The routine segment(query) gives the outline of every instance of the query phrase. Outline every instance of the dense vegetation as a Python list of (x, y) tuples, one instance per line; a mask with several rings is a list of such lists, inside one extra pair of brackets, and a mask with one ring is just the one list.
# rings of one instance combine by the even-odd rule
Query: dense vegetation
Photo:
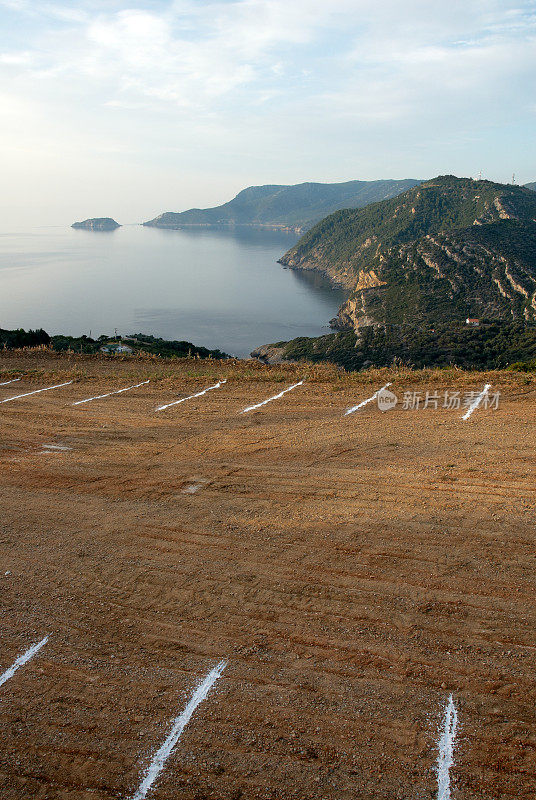
[(50, 341), (50, 336), (42, 329), (25, 331), (24, 329), (8, 330), (0, 329), (0, 348), (11, 349), (25, 347), (36, 347), (42, 345), (49, 345)]
[(333, 184), (307, 183), (296, 185), (274, 185), (250, 187), (242, 191), (232, 200), (218, 207), (206, 209), (191, 209), (180, 213), (167, 212), (144, 224), (148, 226), (173, 228), (185, 225), (251, 224), (306, 228), (340, 208), (361, 208), (370, 203), (392, 197), (418, 184), (416, 180), (407, 180), (353, 181)]
[(357, 210), (340, 211), (324, 220), (303, 236), (281, 261), (292, 268), (319, 270), (349, 289), (349, 299), (339, 312), (339, 327), (357, 328), (375, 323), (400, 324), (420, 322), (429, 325), (459, 321), (466, 316), (532, 320), (536, 318), (536, 193), (527, 188), (442, 175), (395, 198)]
[(414, 243), (390, 250), (384, 255), (380, 274), (387, 284), (378, 291), (367, 291), (360, 307), (377, 322), (399, 324), (420, 322), (425, 325), (462, 321), (467, 317), (529, 320), (534, 319), (536, 308), (532, 301), (536, 290), (536, 223), (519, 223), (514, 220), (503, 220), (495, 223), (467, 228), (437, 237), (426, 237)]
[[(116, 344), (122, 341), (103, 335), (97, 339), (93, 339), (87, 336), (75, 337), (60, 335), (49, 336), (43, 329), (26, 331), (21, 329), (11, 331), (0, 329), (0, 346), (9, 349), (25, 347), (48, 346), (57, 351), (69, 351), (92, 354), (98, 353), (103, 346)], [(140, 333), (121, 340), (136, 353), (145, 353), (168, 357), (225, 358), (228, 355), (218, 350), (212, 350), (194, 345), (186, 341), (169, 341)]]
[(148, 335), (140, 333), (130, 336), (127, 344), (138, 351), (140, 351), (167, 357), (187, 357), (212, 358), (220, 359), (230, 357), (226, 354), (218, 349), (213, 350), (203, 347), (194, 345), (187, 341), (166, 340)]
[(436, 235), (471, 226), (479, 219), (482, 223), (495, 221), (501, 217), (494, 203), (498, 197), (515, 218), (525, 221), (533, 221), (536, 217), (536, 193), (523, 187), (511, 186), (450, 176), (441, 176), (416, 187), (395, 198), (372, 204), (362, 209), (348, 209), (334, 213), (309, 230), (281, 261), (285, 264), (298, 267), (304, 261), (319, 262), (318, 266), (334, 266), (338, 263), (349, 265), (357, 276), (357, 270), (369, 267), (378, 247), (383, 251), (393, 246), (417, 240), (428, 234)]
[(476, 328), (452, 324), (438, 326), (433, 330), (425, 330), (418, 327), (390, 325), (379, 327), (363, 327), (358, 338), (355, 332), (343, 332), (330, 334), (316, 338), (298, 338), (287, 343), (278, 343), (284, 350), (284, 358), (291, 360), (305, 360), (315, 362), (330, 361), (348, 370), (359, 370), (370, 366), (381, 367), (398, 363), (419, 368), (457, 366), (467, 369), (495, 369), (510, 366), (523, 370), (536, 370), (536, 324), (487, 322)]

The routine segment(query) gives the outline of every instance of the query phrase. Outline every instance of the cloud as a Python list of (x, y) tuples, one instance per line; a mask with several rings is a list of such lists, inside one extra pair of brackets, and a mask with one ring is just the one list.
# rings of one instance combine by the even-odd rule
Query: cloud
[[(39, 0), (0, 0), (6, 34), (0, 56), (8, 121), (0, 132), (0, 145), (5, 153), (33, 151), (57, 162), (67, 155), (84, 166), (101, 162), (112, 172), (119, 153), (136, 170), (139, 164), (159, 170), (169, 161), (210, 173), (251, 174), (248, 184), (259, 179), (284, 182), (297, 178), (386, 176), (384, 170), (398, 174), (430, 175), (449, 158), (455, 163), (474, 162), (485, 150), (499, 162), (522, 149), (534, 120), (534, 76), (536, 65), (536, 3), (532, 0), (373, 0), (189, 0), (85, 0), (46, 2)], [(523, 156), (530, 172), (533, 157), (525, 149)]]
[[(106, 82), (110, 93), (144, 96), (154, 101), (174, 102), (178, 105), (200, 108), (245, 86), (257, 82), (266, 90), (266, 83), (280, 81), (295, 61), (294, 49), (314, 42), (320, 30), (339, 14), (353, 5), (349, 0), (336, 0), (329, 9), (318, 0), (296, 0), (291, 4), (278, 0), (236, 0), (232, 2), (212, 2), (200, 3), (176, 2), (162, 6), (159, 11), (149, 8), (125, 8), (106, 12), (101, 4), (84, 3), (77, 8), (26, 2), (18, 4), (11, 2), (9, 6), (27, 14), (66, 23), (61, 29), (50, 26), (38, 31), (35, 44), (36, 56), (33, 66), (38, 77), (62, 74), (71, 81)], [(14, 64), (18, 53), (5, 53), (4, 58)], [(105, 102), (114, 101), (110, 95)]]
[[(257, 94), (280, 99), (283, 92), (290, 99), (302, 92), (304, 75), (309, 75), (308, 86), (311, 98), (326, 96), (323, 84), (331, 84), (333, 96), (349, 102), (357, 89), (375, 106), (383, 99), (392, 116), (403, 112), (413, 93), (417, 103), (425, 84), (437, 91), (470, 90), (473, 85), (490, 84), (495, 78), (494, 59), (499, 58), (503, 75), (518, 75), (519, 52), (534, 46), (536, 18), (532, 1), (524, 9), (515, 3), (469, 1), (411, 0), (403, 4), (387, 0), (380, 7), (369, 0), (333, 0), (329, 5), (318, 0), (242, 0), (197, 3), (179, 2), (136, 8), (121, 7), (114, 3), (86, 2), (69, 5), (3, 1), (6, 6), (62, 25), (39, 26), (33, 36), (34, 48), (4, 52), (0, 62), (42, 79), (48, 76), (84, 85), (102, 97), (102, 105), (130, 107), (168, 103), (200, 113), (218, 111), (218, 101), (243, 103), (245, 88), (254, 102)], [(406, 98), (405, 103), (394, 102), (397, 91)], [(408, 83), (417, 91), (408, 91)], [(475, 81), (475, 70), (481, 73)]]

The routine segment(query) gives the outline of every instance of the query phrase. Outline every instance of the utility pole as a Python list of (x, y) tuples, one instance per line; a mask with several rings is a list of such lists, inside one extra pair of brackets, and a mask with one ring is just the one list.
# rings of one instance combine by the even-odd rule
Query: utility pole
[(515, 185), (516, 183), (515, 173), (513, 173), (512, 178), (512, 184)]

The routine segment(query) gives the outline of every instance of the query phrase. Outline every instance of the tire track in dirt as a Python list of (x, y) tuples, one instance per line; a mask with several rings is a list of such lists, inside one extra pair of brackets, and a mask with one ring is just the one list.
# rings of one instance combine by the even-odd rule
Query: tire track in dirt
[[(229, 384), (229, 398), (207, 401), (206, 414), (193, 409), (177, 423), (145, 426), (143, 406), (153, 393), (122, 408), (133, 417), (125, 423), (116, 409), (84, 420), (62, 419), (59, 404), (16, 416), (24, 441), (50, 442), (54, 424), (62, 436), (84, 436), (85, 447), (45, 465), (36, 459), (10, 465), (2, 476), (4, 516), (0, 552), (15, 578), (2, 586), (6, 640), (20, 643), (20, 627), (49, 618), (54, 627), (54, 648), (37, 681), (27, 673), (6, 707), (4, 752), (0, 756), (0, 785), (10, 800), (33, 796), (82, 800), (127, 796), (139, 779), (139, 764), (169, 732), (169, 710), (186, 702), (193, 679), (225, 652), (233, 657), (228, 680), (203, 709), (203, 725), (192, 720), (158, 783), (158, 798), (194, 800), (288, 800), (288, 786), (296, 799), (379, 800), (435, 794), (436, 729), (447, 694), (453, 690), (463, 723), (463, 755), (452, 768), (457, 791), (465, 800), (528, 799), (535, 791), (534, 649), (532, 518), (520, 505), (530, 492), (534, 446), (525, 423), (535, 418), (531, 399), (516, 401), (516, 418), (488, 418), (488, 443), (482, 439), (482, 421), (464, 431), (437, 415), (380, 417), (365, 409), (359, 425), (332, 430), (344, 398), (317, 384), (262, 419), (234, 420), (241, 398), (268, 386)], [(456, 489), (441, 485), (437, 474), (455, 461)], [(180, 494), (187, 480), (209, 480), (196, 495)], [(526, 441), (526, 463), (518, 460), (521, 431)]]

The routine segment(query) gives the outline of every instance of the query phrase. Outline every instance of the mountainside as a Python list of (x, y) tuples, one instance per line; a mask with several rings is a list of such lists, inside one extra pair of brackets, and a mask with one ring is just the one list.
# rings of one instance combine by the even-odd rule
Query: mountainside
[(106, 218), (91, 218), (80, 222), (76, 222), (71, 225), (72, 228), (79, 229), (102, 231), (114, 230), (121, 226), (114, 219), (105, 217)]
[(435, 323), (470, 317), (534, 320), (536, 312), (536, 194), (527, 188), (446, 176), (441, 176), (408, 191), (396, 198), (371, 205), (364, 209), (339, 211), (310, 229), (280, 262), (294, 269), (310, 269), (322, 272), (350, 291), (350, 297), (340, 311), (336, 327), (353, 328), (381, 323)]
[(525, 188), (527, 188), (533, 191), (536, 191), (536, 182), (531, 182), (533, 183), (529, 183), (525, 184)]
[(271, 185), (250, 187), (242, 191), (232, 200), (218, 207), (206, 209), (192, 209), (182, 212), (167, 212), (143, 224), (147, 226), (170, 228), (177, 228), (187, 225), (262, 225), (305, 230), (327, 215), (341, 208), (361, 208), (370, 203), (393, 197), (419, 184), (415, 179), (402, 180), (354, 181), (333, 184), (307, 183), (296, 185)]

